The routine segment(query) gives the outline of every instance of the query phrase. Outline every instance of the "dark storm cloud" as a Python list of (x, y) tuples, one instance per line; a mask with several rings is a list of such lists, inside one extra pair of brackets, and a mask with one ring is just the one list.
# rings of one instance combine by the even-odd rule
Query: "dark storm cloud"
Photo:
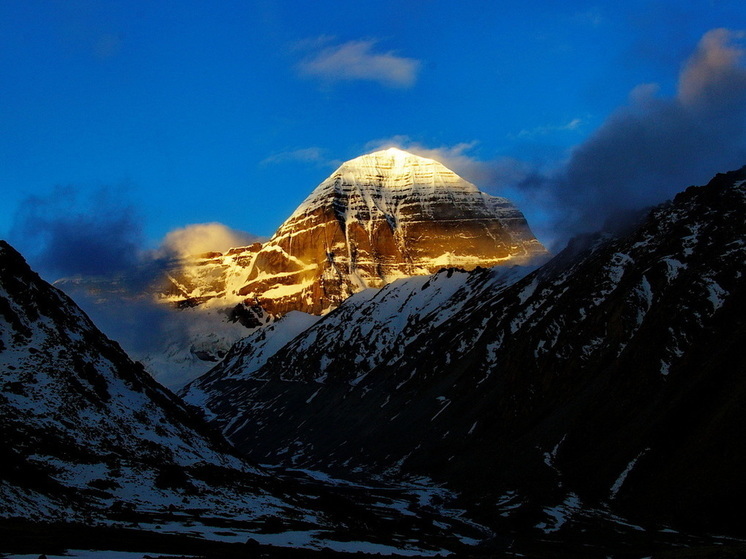
[(188, 323), (166, 306), (157, 302), (155, 296), (164, 285), (166, 271), (176, 264), (179, 258), (192, 254), (250, 244), (259, 238), (218, 223), (193, 224), (170, 231), (156, 250), (146, 250), (144, 241), (142, 221), (134, 205), (124, 198), (124, 188), (103, 187), (93, 191), (72, 186), (55, 188), (45, 196), (30, 196), (18, 206), (9, 240), (26, 257), (33, 269), (68, 294), (91, 318), (100, 329), (118, 342), (136, 359), (154, 353), (165, 353), (169, 344), (176, 347), (189, 347), (191, 340)]
[(619, 213), (663, 201), (693, 183), (701, 184), (718, 172), (728, 171), (746, 165), (746, 70), (742, 63), (744, 33), (716, 28), (704, 35), (695, 52), (681, 70), (676, 96), (669, 98), (660, 97), (654, 84), (641, 85), (631, 92), (628, 105), (616, 110), (592, 136), (573, 151), (567, 163), (553, 175), (531, 174), (520, 184), (524, 190), (542, 193), (554, 206), (555, 249), (574, 234), (598, 229)]
[(48, 195), (29, 196), (17, 208), (9, 241), (24, 254), (31, 266), (49, 281), (54, 282), (83, 308), (101, 330), (121, 343), (129, 351), (142, 351), (153, 345), (165, 325), (166, 310), (158, 307), (146, 291), (160, 277), (167, 263), (167, 258), (157, 258), (143, 250), (144, 243), (140, 216), (133, 206), (124, 199), (120, 188), (102, 187), (93, 191), (73, 186), (55, 187)]
[(75, 186), (57, 187), (47, 196), (30, 196), (21, 203), (16, 213), (10, 239), (27, 257), (33, 266), (50, 276), (96, 276), (109, 275), (129, 270), (138, 265), (140, 248), (143, 243), (140, 219), (133, 208), (118, 197), (113, 189), (101, 188), (91, 194), (85, 194)]

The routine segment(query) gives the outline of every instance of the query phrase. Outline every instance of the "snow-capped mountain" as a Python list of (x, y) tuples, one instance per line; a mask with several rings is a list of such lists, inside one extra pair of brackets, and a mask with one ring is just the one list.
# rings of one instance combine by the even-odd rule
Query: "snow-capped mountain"
[[(429, 278), (411, 278), (353, 296), (270, 357), (263, 353), (258, 367), (250, 359), (251, 344), (235, 347), (221, 364), (188, 387), (185, 397), (203, 405), (237, 448), (262, 462), (292, 464), (336, 472), (360, 469), (381, 473), (428, 475), (464, 490), (474, 509), (492, 522), (513, 522), (549, 534), (595, 515), (615, 519), (618, 512), (645, 524), (744, 533), (732, 514), (746, 498), (743, 475), (746, 459), (740, 440), (746, 421), (742, 403), (746, 389), (744, 356), (746, 284), (746, 168), (716, 177), (705, 187), (691, 187), (670, 202), (653, 209), (625, 232), (578, 238), (549, 263), (524, 276), (520, 270), (442, 271)], [(317, 207), (312, 196), (295, 217), (313, 215)]]
[(320, 315), (337, 306), (345, 297), (370, 287), (378, 288), (398, 278), (430, 274), (449, 265), (472, 270), (475, 266), (514, 265), (545, 256), (546, 251), (531, 233), (522, 213), (506, 199), (487, 195), (439, 163), (392, 148), (348, 161), (316, 188), (267, 243), (187, 256), (170, 252), (118, 276), (103, 278), (80, 277), (64, 278), (54, 283), (81, 304), (103, 331), (121, 342), (131, 357), (141, 362), (156, 380), (175, 391), (210, 369), (239, 340), (288, 312), (297, 311)]
[(507, 200), (485, 194), (438, 162), (392, 148), (359, 157), (345, 163), (315, 189), (266, 244), (234, 249), (225, 254), (210, 253), (196, 257), (171, 272), (166, 298), (172, 301), (197, 303), (217, 298), (231, 305), (242, 302), (258, 306), (276, 316), (293, 310), (322, 315), (351, 295), (369, 287), (380, 287), (398, 278), (430, 274), (444, 267), (471, 269), (475, 267), (525, 263), (547, 252), (532, 234), (522, 213)]

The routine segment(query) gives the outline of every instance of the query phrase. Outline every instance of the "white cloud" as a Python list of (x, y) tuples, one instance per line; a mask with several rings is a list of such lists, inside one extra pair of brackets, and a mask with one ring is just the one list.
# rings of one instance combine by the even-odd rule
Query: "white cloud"
[(556, 132), (571, 131), (578, 130), (583, 124), (583, 120), (579, 118), (575, 118), (564, 124), (558, 125), (546, 125), (537, 127), (530, 129), (522, 129), (517, 135), (518, 138), (532, 138), (537, 136), (541, 136)]
[(328, 150), (316, 146), (274, 153), (260, 162), (262, 164), (267, 165), (291, 162), (313, 163), (319, 166), (338, 166), (341, 162), (335, 159), (331, 159), (328, 155)]
[(318, 52), (304, 60), (298, 65), (301, 74), (311, 77), (318, 78), (328, 82), (360, 80), (377, 82), (387, 87), (406, 88), (413, 86), (416, 80), (421, 64), (418, 60), (399, 56), (390, 51), (382, 53), (374, 52), (376, 40), (357, 40), (323, 48)]
[(211, 223), (194, 224), (173, 230), (166, 235), (162, 243), (162, 250), (180, 257), (190, 256), (213, 251), (224, 252), (230, 248), (245, 246), (262, 239), (245, 232), (232, 229), (220, 223), (213, 222)]

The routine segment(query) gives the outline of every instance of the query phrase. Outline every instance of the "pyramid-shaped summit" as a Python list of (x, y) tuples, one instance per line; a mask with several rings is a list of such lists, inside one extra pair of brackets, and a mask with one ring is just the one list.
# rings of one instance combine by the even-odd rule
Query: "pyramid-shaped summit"
[[(472, 268), (524, 263), (547, 252), (531, 232), (523, 215), (509, 200), (488, 195), (438, 162), (393, 148), (357, 157), (344, 163), (314, 190), (282, 225), (267, 243), (211, 258), (225, 271), (225, 280), (209, 288), (213, 294), (228, 298), (227, 303), (245, 302), (260, 306), (270, 314), (280, 315), (295, 309), (320, 315), (335, 307), (352, 294), (369, 287), (380, 287), (398, 278), (431, 274), (445, 267)], [(200, 289), (184, 295), (193, 298), (210, 297), (210, 293)], [(200, 262), (203, 274), (207, 263)]]
[(365, 201), (370, 207), (392, 217), (396, 217), (401, 206), (419, 202), (436, 201), (439, 196), (455, 196), (451, 205), (456, 208), (465, 202), (469, 203), (484, 196), (476, 187), (437, 161), (419, 156), (394, 148), (384, 150), (361, 156), (344, 163), (328, 178), (318, 186), (296, 210), (288, 221), (328, 204), (330, 200), (337, 200), (345, 196), (352, 196), (352, 202)]

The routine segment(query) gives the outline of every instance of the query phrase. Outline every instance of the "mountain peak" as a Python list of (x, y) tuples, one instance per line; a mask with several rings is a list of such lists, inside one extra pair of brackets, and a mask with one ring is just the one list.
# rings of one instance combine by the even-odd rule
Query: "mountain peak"
[[(217, 262), (231, 276), (214, 291), (261, 308), (276, 316), (295, 310), (321, 314), (335, 307), (350, 295), (369, 287), (380, 287), (399, 278), (433, 273), (444, 267), (472, 268), (524, 263), (547, 252), (530, 231), (523, 215), (510, 201), (481, 192), (478, 188), (438, 162), (394, 147), (355, 157), (344, 163), (315, 188), (262, 248), (234, 257), (241, 260), (238, 268), (228, 261)], [(205, 293), (192, 291), (191, 297), (205, 297)], [(202, 266), (199, 275), (204, 276), (208, 269)]]
[[(293, 302), (304, 301), (302, 309), (314, 313), (326, 312), (353, 293), (369, 287), (380, 287), (398, 278), (430, 274), (444, 267), (472, 268), (524, 263), (547, 252), (531, 232), (522, 213), (509, 201), (485, 193), (437, 161), (392, 147), (357, 157), (344, 163), (315, 189), (282, 225), (258, 255), (256, 271), (250, 272), (249, 281), (256, 275), (258, 288), (263, 289), (268, 276), (283, 273), (283, 287), (290, 284), (286, 264), (299, 279)], [(266, 293), (253, 288), (249, 283), (239, 293), (266, 300)], [(290, 289), (282, 287), (272, 307), (289, 293)]]
[(374, 161), (386, 163), (390, 163), (393, 168), (400, 168), (420, 164), (434, 164), (442, 166), (442, 164), (432, 159), (426, 158), (395, 147), (391, 147), (386, 149), (380, 150), (363, 155), (348, 161), (343, 165), (352, 165), (369, 161)]
[[(288, 222), (301, 218), (323, 207), (334, 205), (338, 210), (352, 207), (346, 202), (340, 205), (342, 199), (363, 204), (372, 215), (383, 214), (390, 222), (393, 218), (398, 222), (401, 207), (414, 203), (430, 205), (437, 202), (442, 202), (456, 210), (465, 204), (472, 206), (484, 206), (484, 200), (494, 198), (479, 191), (477, 187), (437, 161), (417, 155), (392, 147), (360, 156), (345, 162), (311, 192), (278, 231), (279, 234)], [(424, 213), (433, 215), (428, 208)], [(499, 201), (510, 204), (506, 199)]]
[[(424, 175), (434, 174), (456, 178), (460, 181), (467, 182), (438, 161), (420, 156), (394, 147), (365, 154), (344, 162), (320, 187), (329, 180), (343, 173), (359, 170), (363, 173), (361, 179), (368, 181), (372, 177), (379, 176), (384, 177), (397, 176), (403, 174), (411, 175), (418, 169), (424, 170)], [(382, 182), (379, 186), (391, 187), (400, 186)], [(309, 198), (320, 189), (318, 187)], [(478, 190), (474, 186), (468, 183), (473, 189)], [(421, 180), (426, 177), (416, 177)]]
[(392, 146), (388, 148), (379, 150), (366, 155), (371, 156), (375, 156), (379, 157), (381, 156), (400, 157), (419, 157), (407, 151)]
[(373, 152), (368, 155), (387, 154), (395, 155), (398, 154), (402, 154), (412, 156), (414, 154), (393, 146), (391, 147)]

